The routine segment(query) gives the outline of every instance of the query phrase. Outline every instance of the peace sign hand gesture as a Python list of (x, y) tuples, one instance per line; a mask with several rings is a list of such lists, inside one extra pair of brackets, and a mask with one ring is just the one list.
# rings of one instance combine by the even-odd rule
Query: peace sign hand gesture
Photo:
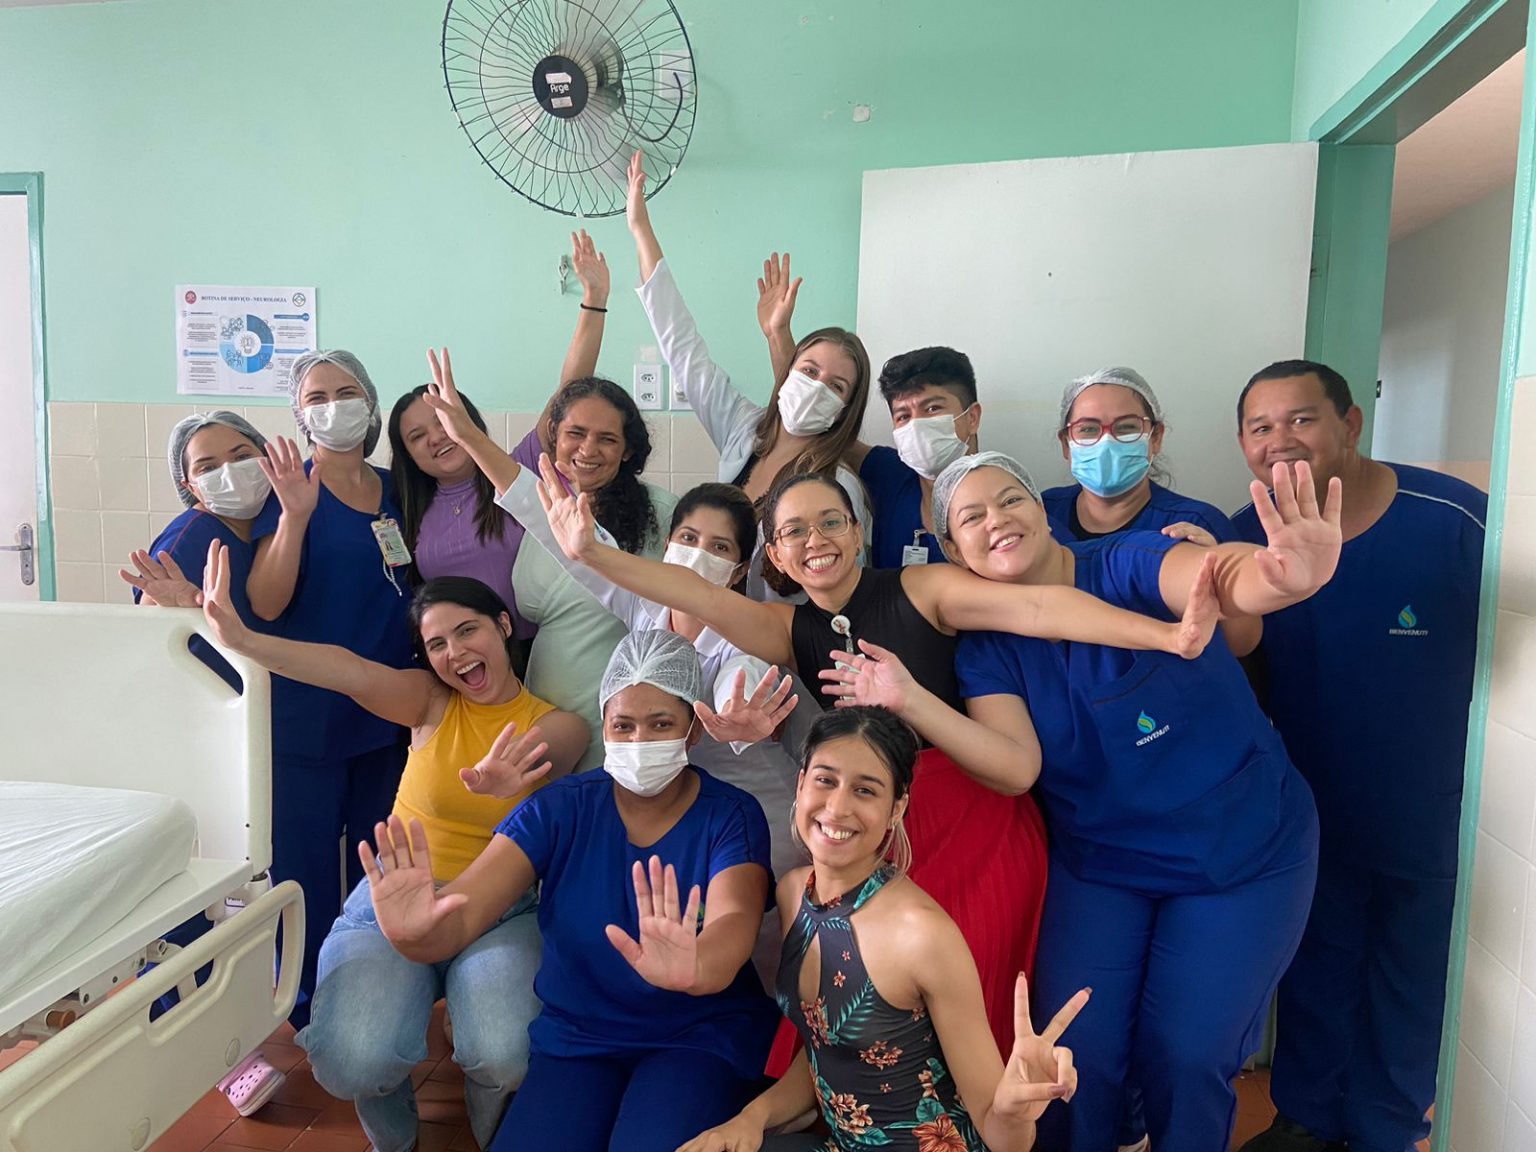
[(474, 423), (455, 385), (449, 350), (444, 346), (440, 355), (430, 348), (427, 353), (433, 381), (422, 397), (423, 402), (434, 411), (442, 428), (454, 442), (462, 446), (481, 432)]
[(749, 697), (745, 696), (746, 668), (739, 668), (733, 679), (732, 695), (717, 714), (702, 700), (695, 703), (694, 710), (706, 732), (720, 744), (735, 743), (750, 744), (768, 739), (798, 703), (798, 695), (789, 695), (794, 683), (788, 675), (780, 675), (777, 667), (769, 667)]
[(1320, 511), (1310, 466), (1304, 461), (1294, 462), (1294, 482), (1290, 466), (1278, 461), (1272, 470), (1273, 501), (1257, 479), (1250, 486), (1255, 511), (1266, 533), (1268, 547), (1254, 555), (1261, 578), (1281, 595), (1293, 599), (1306, 598), (1327, 582), (1336, 568), (1342, 545), (1341, 519), (1342, 503), (1342, 482), (1336, 477), (1330, 480), (1324, 508)]
[(649, 858), (649, 881), (644, 867), (637, 860), (633, 867), (633, 879), (639, 916), (639, 940), (632, 939), (620, 926), (606, 925), (607, 938), (642, 978), (655, 987), (676, 991), (688, 992), (699, 979), (697, 941), (700, 907), (702, 901), (701, 888), (696, 885), (692, 888), (685, 908), (679, 909), (679, 892), (675, 868), (669, 864), (663, 869), (659, 856)]
[(1038, 1119), (1053, 1100), (1069, 1101), (1076, 1089), (1077, 1077), (1070, 1049), (1055, 1044), (1088, 1001), (1091, 992), (1085, 988), (1076, 993), (1057, 1013), (1042, 1033), (1036, 1034), (1030, 1016), (1027, 978), (1020, 972), (1015, 987), (1015, 1041), (1002, 1076), (994, 1095), (991, 1109), (999, 1118), (1015, 1122), (1032, 1122)]
[(524, 792), (552, 770), (552, 763), (544, 758), (549, 745), (542, 741), (540, 729), (535, 726), (519, 736), (516, 723), (508, 723), (497, 737), (489, 751), (475, 766), (461, 769), (459, 775), (465, 786), (472, 793), (510, 799)]
[(596, 523), (586, 493), (569, 490), (565, 478), (546, 452), (538, 460), (541, 479), (537, 484), (537, 493), (556, 541), (569, 559), (580, 562), (597, 546)]

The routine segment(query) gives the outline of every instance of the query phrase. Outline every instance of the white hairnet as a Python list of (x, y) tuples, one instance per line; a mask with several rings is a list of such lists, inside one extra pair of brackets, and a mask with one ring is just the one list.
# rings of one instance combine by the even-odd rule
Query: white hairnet
[(301, 413), (300, 397), (303, 380), (309, 371), (322, 362), (334, 364), (354, 378), (364, 390), (372, 410), (368, 429), (364, 443), (364, 456), (370, 455), (378, 443), (382, 426), (377, 390), (359, 359), (349, 351), (337, 349), (304, 353), (293, 362), (290, 379), (290, 398), (295, 422), (308, 441), (309, 435)]
[(666, 629), (651, 629), (629, 633), (621, 640), (610, 658), (600, 686), (599, 706), (602, 710), (610, 698), (623, 689), (639, 683), (648, 683), (693, 705), (701, 696), (701, 673), (696, 650), (691, 643), (678, 634)]
[(265, 452), (266, 438), (242, 416), (227, 410), (216, 410), (188, 416), (177, 422), (171, 431), (167, 447), (167, 459), (171, 476), (176, 484), (178, 496), (187, 507), (193, 507), (198, 499), (186, 486), (185, 450), (190, 439), (200, 430), (211, 425), (223, 425), (250, 439), (259, 450)]
[(948, 520), (950, 504), (960, 483), (975, 469), (983, 467), (997, 467), (1013, 475), (1038, 503), (1040, 499), (1039, 490), (1027, 470), (1015, 459), (1001, 452), (984, 451), (961, 457), (945, 468), (934, 480), (931, 507), (932, 520), (935, 532), (942, 539), (951, 539)]
[(1126, 367), (1109, 367), (1077, 378), (1069, 383), (1063, 391), (1058, 428), (1066, 427), (1073, 402), (1087, 388), (1097, 385), (1114, 385), (1130, 389), (1145, 400), (1154, 421), (1161, 422), (1163, 418), (1161, 406), (1153, 390), (1146, 380), (1136, 370)]

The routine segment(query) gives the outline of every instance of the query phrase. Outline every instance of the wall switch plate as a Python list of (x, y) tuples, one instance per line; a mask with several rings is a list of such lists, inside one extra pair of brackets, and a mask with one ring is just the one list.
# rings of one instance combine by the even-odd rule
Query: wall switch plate
[(635, 363), (633, 367), (634, 391), (635, 402), (638, 408), (645, 411), (658, 411), (664, 408), (661, 365), (657, 363)]

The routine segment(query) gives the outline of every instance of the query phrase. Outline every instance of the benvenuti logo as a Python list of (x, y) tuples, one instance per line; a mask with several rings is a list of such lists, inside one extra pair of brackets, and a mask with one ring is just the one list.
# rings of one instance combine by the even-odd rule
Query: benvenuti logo
[(1143, 710), (1136, 721), (1136, 728), (1145, 735), (1136, 741), (1136, 746), (1143, 746), (1167, 734), (1169, 730), (1169, 725), (1158, 726), (1156, 721)]
[(1398, 636), (1420, 637), (1428, 635), (1428, 629), (1418, 627), (1420, 621), (1409, 604), (1403, 607), (1397, 615), (1396, 627), (1389, 628), (1389, 635)]

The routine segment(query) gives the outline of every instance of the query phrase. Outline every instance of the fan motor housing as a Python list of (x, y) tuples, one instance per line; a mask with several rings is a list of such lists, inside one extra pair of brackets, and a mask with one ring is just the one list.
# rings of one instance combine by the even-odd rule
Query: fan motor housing
[(554, 53), (540, 61), (534, 70), (533, 81), (533, 92), (540, 105), (548, 114), (564, 119), (570, 119), (580, 114), (586, 107), (589, 97), (589, 85), (585, 70), (574, 60)]

